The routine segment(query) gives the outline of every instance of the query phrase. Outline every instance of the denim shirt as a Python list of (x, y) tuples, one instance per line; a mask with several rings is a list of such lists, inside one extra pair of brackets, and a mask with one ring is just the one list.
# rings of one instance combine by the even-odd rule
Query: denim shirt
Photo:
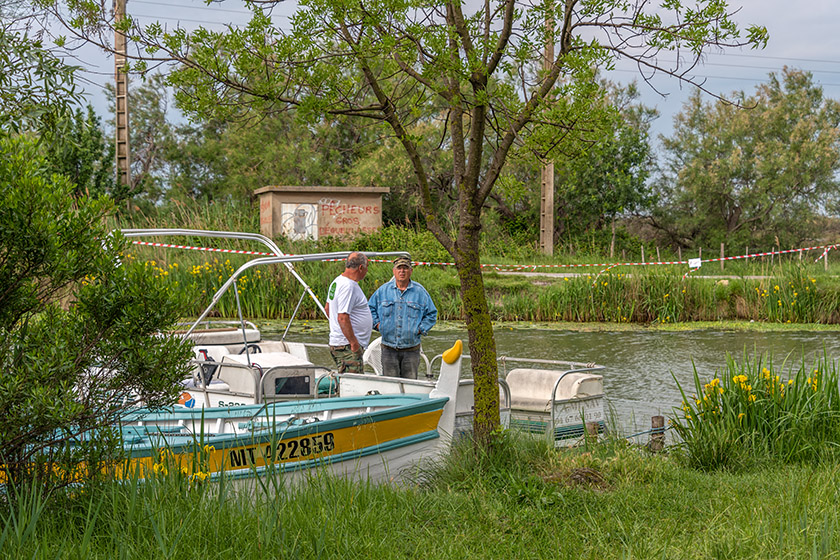
[(392, 348), (401, 349), (409, 348), (419, 345), (421, 336), (426, 334), (436, 323), (437, 310), (430, 296), (424, 287), (416, 282), (410, 280), (405, 292), (396, 287), (396, 282), (394, 278), (378, 288), (368, 301), (372, 316), (374, 328), (382, 334), (382, 343)]

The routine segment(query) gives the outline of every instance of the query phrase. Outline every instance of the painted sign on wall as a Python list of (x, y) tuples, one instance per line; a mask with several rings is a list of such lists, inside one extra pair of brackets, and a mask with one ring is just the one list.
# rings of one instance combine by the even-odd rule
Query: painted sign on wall
[(283, 203), (281, 206), (281, 234), (291, 240), (318, 240), (318, 205), (302, 203), (301, 204), (289, 203)]

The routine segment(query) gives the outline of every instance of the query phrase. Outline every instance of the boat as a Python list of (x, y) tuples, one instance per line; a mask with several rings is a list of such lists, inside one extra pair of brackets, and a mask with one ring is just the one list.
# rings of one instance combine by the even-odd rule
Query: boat
[[(429, 394), (435, 389), (436, 365), (443, 362), (441, 354), (430, 358), (421, 353), (426, 369), (425, 379), (411, 380), (383, 375), (379, 351), (380, 339), (374, 339), (366, 350), (364, 360), (369, 371), (363, 374), (337, 374), (328, 367), (316, 365), (310, 360), (309, 348), (327, 345), (288, 341), (286, 336), (304, 297), (309, 295), (323, 313), (321, 302), (292, 266), (296, 262), (346, 259), (348, 252), (295, 255), (285, 255), (272, 240), (259, 234), (181, 229), (134, 229), (121, 231), (130, 238), (171, 236), (204, 237), (244, 240), (261, 243), (266, 249), (262, 256), (252, 258), (235, 270), (214, 295), (210, 304), (196, 320), (177, 333), (194, 345), (193, 376), (185, 381), (179, 404), (188, 408), (233, 407), (328, 397), (358, 397), (377, 394)], [(514, 427), (534, 433), (544, 433), (561, 445), (574, 444), (585, 433), (587, 423), (595, 426), (598, 434), (606, 430), (601, 366), (566, 361), (500, 356), (502, 374), (499, 379), (500, 422), (503, 427)], [(244, 319), (236, 288), (237, 321), (220, 321), (207, 318), (216, 303), (229, 288), (236, 286), (236, 279), (250, 268), (278, 264), (285, 265), (303, 287), (300, 300), (280, 340), (265, 340), (256, 325)], [(458, 382), (456, 420), (452, 435), (458, 437), (472, 433), (474, 380), (466, 378)], [(547, 366), (547, 369), (521, 368), (505, 371), (509, 363), (526, 363), (531, 366)], [(408, 255), (403, 252), (378, 253), (364, 252), (370, 258)]]
[(443, 356), (439, 376), (430, 394), (373, 395), (291, 401), (277, 401), (256, 405), (199, 408), (177, 407), (162, 411), (136, 409), (124, 416), (121, 428), (124, 448), (130, 458), (118, 474), (123, 477), (134, 476), (145, 478), (176, 471), (193, 480), (217, 480), (224, 475), (228, 480), (250, 482), (272, 476), (295, 482), (316, 470), (328, 470), (343, 477), (375, 482), (400, 480), (408, 469), (415, 468), (424, 460), (433, 460), (448, 449), (454, 429), (457, 389), (461, 366), (462, 343), (459, 339)]
[(570, 446), (587, 436), (597, 437), (607, 431), (604, 403), (603, 376), (597, 373), (603, 366), (573, 362), (553, 362), (554, 366), (566, 366), (556, 369), (516, 368), (507, 373), (506, 379), (511, 391), (511, 427), (526, 432), (545, 435), (557, 446)]

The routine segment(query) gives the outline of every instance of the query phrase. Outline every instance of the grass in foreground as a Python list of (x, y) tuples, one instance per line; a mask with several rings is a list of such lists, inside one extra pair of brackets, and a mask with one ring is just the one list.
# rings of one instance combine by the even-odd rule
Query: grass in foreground
[(840, 514), (835, 506), (840, 496), (840, 481), (836, 464), (769, 466), (756, 471), (737, 474), (724, 471), (705, 473), (687, 468), (667, 455), (655, 456), (617, 440), (572, 450), (555, 450), (537, 439), (508, 433), (491, 455), (478, 455), (468, 446), (460, 446), (435, 470), (415, 473), (414, 482), (401, 488), (355, 484), (326, 476), (316, 476), (302, 487), (271, 492), (236, 493), (223, 486), (200, 486), (191, 490), (175, 475), (144, 484), (110, 484), (51, 496), (49, 501), (32, 491), (12, 509), (4, 506), (0, 554), (5, 558), (407, 558), (791, 558), (840, 558)]

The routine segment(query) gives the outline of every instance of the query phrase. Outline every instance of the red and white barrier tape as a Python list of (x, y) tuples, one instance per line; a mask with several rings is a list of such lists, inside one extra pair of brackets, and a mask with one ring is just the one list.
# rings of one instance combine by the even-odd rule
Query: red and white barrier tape
[[(513, 264), (509, 265), (499, 264), (480, 264), (481, 268), (492, 268), (498, 271), (522, 272), (529, 269), (535, 271), (539, 268), (568, 268), (605, 267), (598, 274), (596, 278), (611, 269), (620, 266), (678, 265), (687, 264), (692, 268), (682, 277), (685, 278), (693, 272), (699, 269), (701, 264), (733, 260), (739, 260), (809, 251), (823, 248), (823, 253), (814, 261), (816, 262), (825, 257), (830, 250), (838, 247), (838, 244), (831, 245), (815, 246), (796, 249), (782, 250), (708, 259), (695, 259), (676, 261), (658, 261), (611, 263), (555, 264)], [(149, 242), (132, 240), (132, 244), (166, 248), (172, 248), (224, 253), (269, 256), (275, 256), (274, 253), (180, 245), (155, 242)], [(412, 261), (415, 266), (455, 266), (453, 262)], [(390, 260), (378, 259), (371, 259), (371, 262), (390, 263)], [(329, 259), (334, 261), (340, 259)]]

